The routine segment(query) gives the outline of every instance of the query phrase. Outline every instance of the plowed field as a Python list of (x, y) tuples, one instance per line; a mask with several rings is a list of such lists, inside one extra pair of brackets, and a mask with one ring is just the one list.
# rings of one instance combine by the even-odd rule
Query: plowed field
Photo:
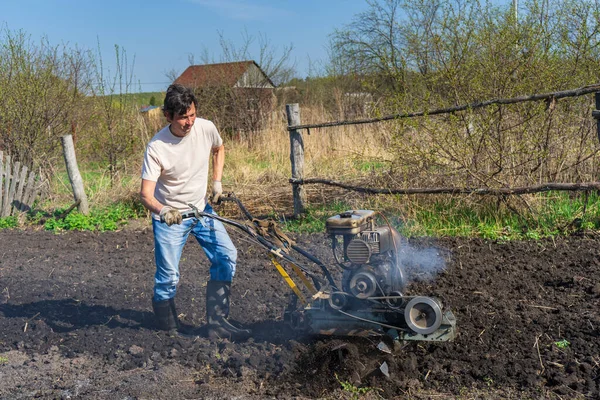
[[(28, 230), (0, 230), (0, 399), (27, 398), (136, 399), (193, 398), (282, 399), (359, 397), (374, 398), (600, 398), (600, 236), (583, 235), (551, 240), (500, 243), (468, 239), (416, 239), (408, 241), (406, 250), (411, 256), (409, 294), (436, 296), (455, 313), (459, 335), (453, 343), (408, 343), (398, 346), (392, 354), (378, 350), (379, 338), (354, 338), (298, 337), (283, 324), (281, 316), (289, 291), (261, 248), (232, 231), (239, 253), (239, 264), (232, 288), (232, 318), (252, 327), (255, 336), (244, 342), (212, 341), (203, 337), (170, 337), (152, 328), (153, 243), (151, 230), (145, 227), (108, 233), (75, 232), (60, 234)], [(190, 240), (184, 250), (177, 304), (182, 322), (199, 327), (204, 323), (204, 293), (209, 268), (200, 246)], [(297, 236), (298, 244), (330, 263), (328, 239), (322, 234)], [(434, 274), (421, 271), (430, 256), (442, 261)], [(388, 377), (380, 369), (384, 362)]]

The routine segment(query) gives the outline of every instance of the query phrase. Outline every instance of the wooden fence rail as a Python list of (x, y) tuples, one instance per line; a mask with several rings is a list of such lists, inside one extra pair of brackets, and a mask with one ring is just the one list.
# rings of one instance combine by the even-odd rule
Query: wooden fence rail
[(318, 128), (372, 123), (402, 118), (407, 118), (450, 113), (500, 104), (511, 104), (534, 101), (554, 101), (561, 98), (583, 96), (591, 93), (595, 93), (596, 110), (592, 110), (592, 117), (597, 120), (597, 134), (600, 141), (600, 83), (571, 90), (525, 96), (507, 99), (496, 99), (442, 109), (419, 112), (399, 114), (370, 119), (328, 122), (315, 124), (301, 124), (299, 104), (290, 104), (286, 105), (290, 143), (290, 156), (292, 171), (292, 178), (288, 181), (292, 184), (294, 211), (294, 218), (304, 214), (307, 206), (306, 194), (302, 186), (306, 184), (321, 184), (338, 187), (353, 191), (372, 194), (471, 194), (504, 196), (509, 195), (517, 195), (555, 190), (582, 191), (600, 190), (600, 181), (581, 183), (545, 183), (528, 187), (506, 188), (410, 188), (403, 189), (371, 188), (360, 187), (321, 178), (306, 179), (303, 172), (304, 160), (304, 144), (301, 131), (305, 128), (310, 135), (310, 128)]
[(320, 128), (350, 125), (355, 125), (373, 123), (386, 121), (407, 118), (419, 117), (453, 113), (496, 105), (504, 105), (543, 100), (548, 102), (557, 100), (568, 97), (576, 97), (600, 91), (600, 82), (592, 85), (581, 87), (576, 89), (539, 94), (529, 95), (506, 99), (495, 99), (467, 104), (460, 105), (447, 108), (416, 112), (402, 113), (375, 118), (344, 121), (336, 121), (314, 124), (307, 124), (303, 125), (298, 122), (294, 125), (288, 124), (288, 131), (298, 131), (306, 128), (310, 132), (310, 128)]
[(12, 162), (10, 154), (5, 156), (0, 150), (0, 217), (6, 217), (30, 210), (32, 205), (39, 195), (41, 190), (41, 185), (36, 180), (36, 176), (34, 172), (29, 170), (27, 166), (23, 165), (18, 161)]
[(496, 196), (519, 195), (530, 194), (551, 191), (600, 191), (600, 182), (566, 183), (557, 183), (553, 182), (523, 187), (501, 188), (455, 188), (451, 187), (421, 188), (390, 189), (384, 188), (372, 188), (357, 186), (331, 180), (316, 178), (310, 178), (301, 180), (291, 178), (289, 182), (296, 185), (317, 184), (322, 184), (330, 186), (339, 187), (344, 189), (367, 194), (388, 194), (405, 195), (428, 194), (453, 194), (476, 195), (492, 195)]

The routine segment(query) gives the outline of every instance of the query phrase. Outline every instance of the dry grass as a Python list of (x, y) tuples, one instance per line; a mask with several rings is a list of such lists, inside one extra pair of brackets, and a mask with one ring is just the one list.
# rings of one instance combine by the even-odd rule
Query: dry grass
[[(291, 175), (290, 154), (290, 143), (285, 114), (273, 113), (265, 130), (255, 134), (251, 143), (243, 140), (225, 139), (226, 159), (224, 178), (224, 191), (235, 193), (255, 215), (277, 214), (290, 214), (292, 199), (290, 180)], [(306, 177), (323, 177), (343, 181), (351, 181), (357, 177), (357, 166), (364, 162), (389, 162), (393, 155), (386, 151), (390, 141), (390, 133), (385, 128), (385, 124), (374, 124), (318, 129), (303, 133), (305, 153), (305, 164), (304, 171)], [(139, 191), (142, 152), (125, 163), (123, 170), (116, 176), (112, 185), (107, 171), (95, 166), (80, 165), (89, 202), (92, 207), (106, 206), (117, 200), (136, 198)], [(351, 202), (358, 196), (343, 190), (316, 185), (307, 185), (305, 189), (310, 203), (322, 204), (335, 200)], [(52, 208), (67, 207), (73, 202), (71, 188), (65, 173), (56, 171), (48, 200)], [(318, 110), (302, 109), (303, 123), (313, 123), (332, 119)]]
[[(464, 129), (465, 120), (442, 117), (425, 118), (360, 125), (302, 130), (305, 157), (304, 174), (306, 178), (318, 177), (371, 188), (433, 187), (438, 186), (473, 187), (535, 183), (549, 180), (548, 168), (561, 172), (561, 167), (582, 160), (575, 170), (566, 170), (556, 175), (557, 182), (572, 177), (581, 181), (592, 180), (597, 167), (598, 154), (583, 160), (581, 154), (594, 154), (595, 126), (588, 126), (576, 115), (571, 117), (570, 128), (561, 124), (557, 129), (547, 122), (544, 110), (540, 117), (546, 126), (527, 125), (527, 129), (543, 129), (548, 139), (552, 135), (554, 145), (541, 150), (533, 149), (527, 155), (527, 148), (543, 141), (537, 139), (529, 144), (520, 132), (523, 126), (510, 119), (510, 129), (496, 132), (484, 130), (485, 124), (489, 124), (490, 115), (482, 114), (480, 119), (472, 119), (482, 140), (471, 141)], [(225, 138), (226, 158), (224, 177), (224, 190), (236, 194), (254, 215), (286, 215), (291, 213), (292, 205), (290, 150), (290, 143), (285, 112), (281, 110), (272, 114), (264, 130), (253, 134), (250, 140)], [(451, 196), (370, 196), (322, 185), (304, 185), (309, 205), (317, 206), (340, 202), (354, 208), (385, 210), (412, 220), (416, 214), (442, 198), (448, 200)], [(91, 180), (84, 178), (91, 206), (103, 206), (116, 200), (136, 198), (139, 190), (142, 154), (142, 150), (130, 160), (111, 187), (107, 175), (98, 170)], [(340, 119), (317, 107), (300, 109), (302, 124), (318, 123)], [(53, 189), (53, 204), (71, 205), (72, 197), (68, 183), (63, 180)], [(536, 207), (535, 200), (522, 196), (513, 201), (511, 207), (528, 210)], [(539, 176), (528, 176), (522, 172), (538, 159), (545, 160), (541, 168), (534, 169)], [(482, 201), (480, 197), (462, 196), (460, 202), (477, 207)], [(506, 161), (506, 167), (497, 174), (495, 167), (501, 161)], [(542, 159), (537, 156), (547, 150), (555, 155)], [(507, 158), (497, 154), (497, 149), (505, 150)], [(476, 145), (487, 145), (478, 155)], [(491, 132), (489, 140), (482, 132)], [(501, 142), (492, 140), (495, 133)], [(560, 135), (563, 145), (555, 138)]]
[[(291, 201), (291, 188), (289, 182), (291, 175), (290, 150), (290, 142), (285, 115), (274, 113), (266, 129), (256, 134), (252, 144), (246, 142), (234, 141), (225, 142), (227, 151), (224, 184), (224, 189), (235, 193), (259, 213), (266, 214), (270, 212), (283, 213), (290, 208)], [(376, 162), (383, 163), (392, 161), (392, 154), (387, 151), (391, 138), (391, 133), (385, 129), (384, 124), (373, 124), (316, 129), (309, 133), (303, 130), (304, 152), (305, 156), (304, 173), (305, 177), (325, 177), (341, 181), (349, 181), (357, 177), (357, 165)], [(338, 189), (306, 185), (305, 189), (309, 200), (320, 202), (344, 199), (348, 194)], [(327, 115), (308, 108), (301, 109), (302, 123), (314, 123), (328, 120)]]

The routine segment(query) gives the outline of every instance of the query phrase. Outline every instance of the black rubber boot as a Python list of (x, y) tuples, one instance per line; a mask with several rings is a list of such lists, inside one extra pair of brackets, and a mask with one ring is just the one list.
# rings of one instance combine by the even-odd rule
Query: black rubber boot
[(157, 328), (160, 330), (167, 331), (169, 332), (169, 334), (175, 335), (179, 327), (179, 323), (176, 310), (174, 297), (167, 300), (157, 301), (153, 300), (152, 303), (156, 321)]
[(251, 336), (251, 330), (236, 327), (231, 322), (227, 320), (229, 314), (230, 302), (229, 298), (231, 282), (227, 281), (214, 281), (210, 280), (207, 285), (206, 305), (207, 321), (207, 333), (209, 338), (215, 339), (219, 338), (233, 340), (244, 340)]

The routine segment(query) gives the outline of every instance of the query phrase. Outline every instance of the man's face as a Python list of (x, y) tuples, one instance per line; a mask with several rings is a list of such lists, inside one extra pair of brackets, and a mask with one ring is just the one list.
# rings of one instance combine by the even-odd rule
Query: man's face
[(177, 113), (174, 114), (172, 118), (165, 112), (165, 116), (170, 124), (170, 129), (172, 134), (178, 137), (183, 137), (187, 135), (191, 130), (196, 118), (196, 109), (194, 104), (192, 103), (191, 107), (187, 111), (186, 113), (182, 115)]

